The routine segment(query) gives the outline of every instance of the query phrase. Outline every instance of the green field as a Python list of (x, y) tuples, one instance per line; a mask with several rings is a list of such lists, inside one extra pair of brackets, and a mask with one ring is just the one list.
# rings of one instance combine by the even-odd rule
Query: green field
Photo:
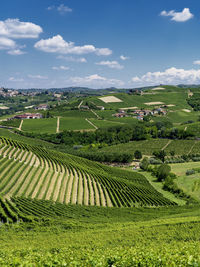
[(57, 119), (55, 118), (50, 118), (46, 119), (32, 119), (28, 120), (28, 119), (23, 121), (22, 130), (25, 131), (39, 133), (56, 133), (56, 125)]
[(152, 139), (150, 140), (138, 141), (134, 141), (127, 143), (123, 144), (119, 144), (105, 147), (99, 150), (99, 151), (106, 152), (118, 152), (123, 150), (125, 152), (134, 154), (135, 150), (139, 150), (145, 155), (150, 156), (155, 151), (157, 151), (163, 149), (167, 152), (168, 156), (170, 152), (170, 151), (174, 151), (175, 155), (192, 154), (200, 153), (200, 141), (192, 140), (180, 140), (158, 139)]
[(61, 117), (60, 120), (60, 131), (69, 130), (85, 130), (96, 129), (89, 123), (83, 118), (75, 117)]
[[(11, 226), (2, 226), (0, 230), (0, 239), (1, 243), (0, 254), (0, 262), (1, 266), (101, 266), (105, 267), (116, 266), (199, 266), (200, 262), (200, 247), (199, 243), (200, 223), (200, 211), (199, 206), (195, 207), (185, 207), (158, 209), (127, 209), (123, 208), (119, 209), (114, 208), (110, 209), (91, 207), (79, 207), (67, 206), (62, 208), (63, 212), (62, 218), (58, 216), (50, 217), (43, 222), (41, 216), (41, 222), (20, 224)], [(48, 210), (53, 206), (49, 205)]]
[(200, 199), (200, 173), (196, 172), (197, 173), (187, 176), (185, 171), (197, 168), (200, 168), (200, 163), (198, 162), (187, 162), (189, 163), (179, 164), (172, 164), (170, 165), (173, 173), (175, 173), (178, 177), (177, 181), (176, 182), (179, 188), (181, 188), (186, 194), (190, 195), (199, 201)]

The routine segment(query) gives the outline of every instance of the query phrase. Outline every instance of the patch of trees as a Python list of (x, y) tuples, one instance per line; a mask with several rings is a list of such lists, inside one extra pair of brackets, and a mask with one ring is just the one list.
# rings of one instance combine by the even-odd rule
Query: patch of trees
[(187, 101), (190, 106), (195, 110), (193, 111), (199, 111), (200, 109), (200, 94), (198, 93), (194, 93), (193, 96), (190, 97)]

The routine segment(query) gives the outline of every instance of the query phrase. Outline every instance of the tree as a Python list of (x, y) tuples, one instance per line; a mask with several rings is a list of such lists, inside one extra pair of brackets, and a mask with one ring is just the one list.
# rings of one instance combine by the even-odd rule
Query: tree
[(159, 159), (164, 163), (166, 155), (166, 152), (163, 150), (159, 150), (161, 151), (154, 151), (153, 154), (155, 157)]
[(171, 167), (170, 166), (166, 164), (163, 164), (158, 167), (156, 175), (157, 179), (159, 182), (165, 180), (168, 176), (171, 170)]
[(140, 166), (141, 169), (146, 171), (147, 170), (149, 165), (149, 161), (147, 157), (146, 157), (141, 161)]
[(137, 159), (141, 159), (142, 158), (142, 154), (141, 151), (137, 150), (134, 152), (134, 158)]
[(175, 156), (175, 151), (173, 150), (169, 152), (171, 153), (170, 154), (172, 157)]

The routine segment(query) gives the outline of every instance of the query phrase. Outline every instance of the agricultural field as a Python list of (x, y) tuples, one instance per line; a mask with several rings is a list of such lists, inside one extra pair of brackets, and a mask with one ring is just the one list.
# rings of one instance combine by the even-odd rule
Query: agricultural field
[(99, 151), (106, 152), (116, 152), (124, 150), (123, 151), (125, 152), (134, 154), (135, 150), (139, 150), (143, 153), (142, 154), (147, 156), (151, 156), (154, 151), (163, 150), (165, 150), (169, 156), (171, 151), (175, 151), (175, 155), (192, 154), (196, 154), (200, 153), (200, 141), (194, 140), (182, 140), (160, 139), (149, 139), (151, 140), (138, 141), (134, 141), (127, 143), (123, 144), (119, 144), (105, 147), (100, 149)]
[[(42, 215), (35, 217), (40, 221), (9, 226), (1, 226), (0, 233), (0, 240), (1, 244), (0, 253), (0, 262), (1, 266), (15, 266), (19, 265), (30, 266), (141, 266), (199, 266), (200, 262), (200, 249), (199, 242), (200, 222), (200, 211), (199, 206), (181, 207), (167, 208), (163, 209), (123, 208), (119, 209), (113, 208), (108, 209), (95, 207), (68, 206), (48, 203), (32, 202), (29, 200), (28, 204), (38, 210), (43, 207), (50, 216), (42, 223)], [(54, 214), (55, 207), (62, 215)], [(15, 202), (20, 208), (20, 203)]]
[(156, 206), (175, 205), (175, 203), (164, 197), (151, 186), (144, 176), (140, 174), (115, 168), (108, 167), (82, 158), (57, 152), (46, 150), (38, 147), (26, 145), (22, 143), (3, 138), (1, 138), (0, 153), (1, 156), (0, 161), (1, 165), (0, 172), (0, 193), (6, 199), (10, 199), (13, 197), (22, 197), (35, 199), (50, 200), (67, 204), (94, 205), (98, 206), (111, 207), (151, 206)]
[(57, 118), (49, 118), (47, 119), (29, 119), (23, 120), (22, 130), (25, 131), (29, 132), (42, 133), (56, 133)]
[(60, 120), (60, 126), (59, 130), (61, 131), (68, 130), (95, 130), (95, 127), (90, 124), (85, 118), (73, 117), (61, 117)]

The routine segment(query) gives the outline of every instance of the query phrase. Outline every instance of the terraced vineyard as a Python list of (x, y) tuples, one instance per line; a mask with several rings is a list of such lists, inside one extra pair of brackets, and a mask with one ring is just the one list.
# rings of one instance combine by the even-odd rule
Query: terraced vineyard
[(28, 215), (48, 215), (44, 208), (38, 213), (36, 204), (30, 204), (30, 199), (47, 200), (64, 204), (73, 204), (109, 207), (160, 206), (176, 205), (174, 203), (165, 198), (152, 187), (143, 175), (140, 174), (109, 167), (78, 157), (44, 149), (1, 137), (0, 140), (0, 191), (1, 197), (0, 216), (2, 220), (6, 221), (6, 216), (11, 220), (16, 220), (18, 213), (20, 218), (24, 218)]

